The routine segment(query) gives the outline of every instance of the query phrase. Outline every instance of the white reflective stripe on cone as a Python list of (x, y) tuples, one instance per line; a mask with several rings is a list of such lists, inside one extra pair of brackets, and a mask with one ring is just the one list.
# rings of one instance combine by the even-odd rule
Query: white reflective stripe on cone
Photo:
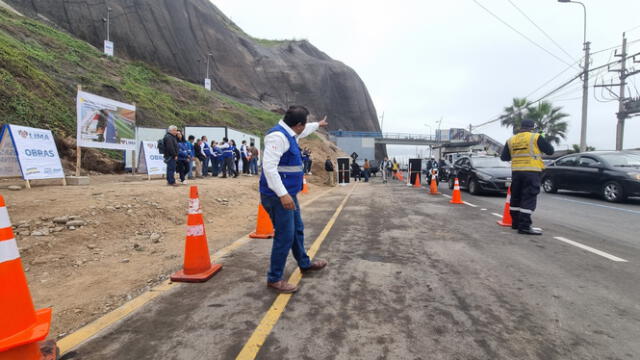
[(510, 203), (511, 197), (511, 196), (512, 195), (508, 194), (506, 199), (506, 203)]
[(9, 217), (7, 208), (3, 206), (4, 207), (0, 207), (0, 228), (4, 228), (11, 227), (12, 225)]
[(6, 240), (0, 241), (0, 263), (6, 262), (20, 258), (19, 252), (17, 246), (15, 238), (14, 239)]
[(188, 226), (187, 231), (187, 236), (200, 236), (204, 235), (204, 226), (202, 225), (191, 225), (193, 226)]
[(200, 202), (198, 198), (194, 199), (189, 199), (189, 209), (188, 213), (191, 214), (197, 214), (201, 213), (201, 211)]
[(460, 190), (460, 188), (457, 184), (455, 187), (454, 185), (454, 190)]

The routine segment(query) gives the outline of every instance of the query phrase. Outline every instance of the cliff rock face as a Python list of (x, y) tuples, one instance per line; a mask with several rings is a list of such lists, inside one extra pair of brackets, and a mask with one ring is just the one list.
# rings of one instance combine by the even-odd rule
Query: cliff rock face
[[(245, 102), (270, 108), (285, 108), (289, 104), (307, 105), (317, 116), (329, 115), (332, 129), (371, 131), (380, 131), (376, 112), (366, 87), (353, 69), (331, 58), (306, 41), (265, 41), (253, 39), (240, 29), (208, 0), (109, 0), (111, 25), (110, 37), (115, 43), (116, 56), (145, 61), (186, 80), (202, 84), (206, 72), (207, 54), (211, 53), (209, 71), (215, 89)], [(25, 14), (49, 21), (101, 49), (106, 35), (106, 26), (102, 19), (106, 17), (106, 2), (101, 0), (3, 0)]]

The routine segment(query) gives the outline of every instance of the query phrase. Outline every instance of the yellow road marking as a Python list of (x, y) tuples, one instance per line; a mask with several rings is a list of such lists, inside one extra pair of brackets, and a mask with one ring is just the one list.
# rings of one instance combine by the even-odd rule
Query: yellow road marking
[[(143, 306), (160, 295), (178, 285), (169, 280), (165, 280), (157, 286), (151, 289), (121, 306), (61, 339), (57, 343), (60, 350), (60, 354), (63, 355), (96, 335), (96, 334), (119, 321)], [(248, 234), (213, 254), (215, 260), (232, 252), (251, 241)], [(307, 206), (334, 189), (330, 189), (302, 203)]]
[[(236, 358), (236, 360), (251, 360), (255, 359), (262, 346), (281, 316), (286, 306), (291, 298), (292, 294), (279, 294), (253, 333)], [(314, 258), (316, 253), (331, 229), (357, 185), (355, 185), (345, 197), (329, 221), (314, 242), (308, 252), (309, 258)], [(301, 281), (302, 275), (299, 269), (296, 269), (287, 281), (295, 286)]]

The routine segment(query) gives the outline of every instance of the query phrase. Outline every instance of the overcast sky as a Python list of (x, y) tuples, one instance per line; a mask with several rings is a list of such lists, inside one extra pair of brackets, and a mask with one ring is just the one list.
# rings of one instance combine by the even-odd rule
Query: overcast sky
[[(332, 0), (318, 1), (282, 0), (213, 0), (214, 4), (253, 37), (273, 39), (306, 39), (332, 57), (354, 68), (368, 87), (379, 115), (384, 112), (384, 132), (428, 133), (438, 127), (437, 122), (442, 116), (442, 128), (465, 127), (495, 118), (515, 96), (536, 99), (577, 74), (580, 70), (577, 65), (537, 92), (533, 91), (582, 57), (583, 13), (581, 5), (559, 3), (553, 0), (511, 0), (568, 53), (566, 54), (523, 16), (508, 0), (476, 0), (505, 21), (561, 60), (540, 49), (494, 18), (472, 0), (441, 1), (407, 0), (396, 3), (378, 0)], [(640, 39), (640, 0), (587, 0), (587, 37), (594, 52), (622, 44), (622, 31), (627, 31), (629, 42)], [(599, 149), (614, 149), (617, 102), (602, 103), (601, 90), (590, 88), (587, 143)], [(579, 143), (581, 110), (581, 84), (577, 81), (549, 98), (556, 105), (562, 106), (570, 116), (568, 138), (560, 147)], [(627, 119), (625, 148), (640, 147), (640, 117)], [(509, 135), (509, 131), (495, 123), (476, 130), (485, 133), (503, 143)], [(592, 68), (614, 59), (612, 50), (593, 55)], [(616, 73), (592, 72), (592, 78), (609, 81)], [(640, 74), (630, 81), (632, 96), (638, 96), (635, 83), (640, 90)], [(629, 45), (631, 53), (640, 52), (640, 41)]]

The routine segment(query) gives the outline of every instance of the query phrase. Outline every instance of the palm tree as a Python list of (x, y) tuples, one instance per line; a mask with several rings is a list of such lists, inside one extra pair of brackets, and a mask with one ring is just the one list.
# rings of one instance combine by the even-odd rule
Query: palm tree
[(527, 102), (526, 98), (514, 98), (511, 106), (505, 107), (503, 115), (500, 115), (501, 125), (505, 127), (512, 127), (515, 134), (520, 127), (522, 120), (527, 112)]
[(566, 139), (566, 135), (568, 124), (566, 121), (562, 120), (570, 115), (562, 112), (562, 107), (554, 107), (550, 102), (544, 101), (535, 106), (528, 108), (527, 118), (534, 121), (536, 129), (545, 133), (545, 139), (551, 143), (559, 144), (562, 139)]
[(512, 127), (514, 135), (519, 130), (523, 119), (529, 119), (534, 121), (537, 130), (545, 133), (545, 139), (552, 143), (559, 144), (561, 140), (566, 138), (568, 123), (562, 120), (570, 115), (562, 112), (562, 107), (554, 107), (550, 102), (544, 101), (535, 106), (531, 106), (525, 98), (514, 98), (511, 106), (505, 107), (504, 112), (500, 117), (501, 125), (505, 127)]

